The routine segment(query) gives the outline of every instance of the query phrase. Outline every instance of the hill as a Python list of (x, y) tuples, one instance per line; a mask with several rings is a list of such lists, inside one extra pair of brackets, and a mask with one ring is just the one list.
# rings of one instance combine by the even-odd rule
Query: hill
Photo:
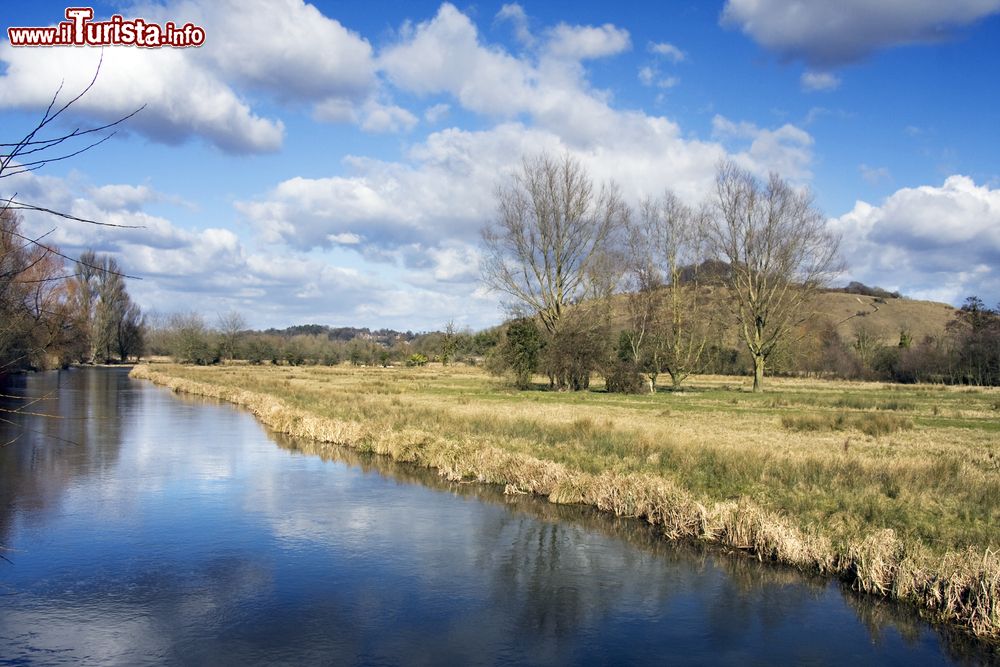
[(956, 308), (944, 303), (897, 298), (884, 298), (830, 291), (818, 294), (813, 308), (819, 316), (835, 326), (841, 338), (848, 341), (854, 340), (858, 332), (865, 330), (884, 344), (898, 344), (901, 332), (905, 331), (915, 343), (928, 336), (937, 337), (943, 333), (947, 324), (954, 319)]

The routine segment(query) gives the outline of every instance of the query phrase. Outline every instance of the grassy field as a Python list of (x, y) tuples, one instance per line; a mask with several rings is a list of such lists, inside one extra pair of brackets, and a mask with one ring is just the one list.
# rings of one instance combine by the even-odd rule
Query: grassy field
[(1000, 635), (1000, 531), (1000, 390), (771, 379), (766, 394), (749, 393), (749, 378), (697, 377), (685, 392), (635, 396), (590, 392), (513, 391), (476, 369), (465, 367), (388, 368), (239, 366), (207, 367), (153, 365), (133, 372), (183, 391), (215, 396), (247, 406), (275, 430), (373, 451), (436, 468), (446, 477), (500, 483), (510, 492), (540, 493), (557, 502), (582, 502), (623, 515), (644, 517), (671, 536), (707, 539), (755, 553), (759, 557), (843, 576), (860, 590), (906, 600), (982, 635)]

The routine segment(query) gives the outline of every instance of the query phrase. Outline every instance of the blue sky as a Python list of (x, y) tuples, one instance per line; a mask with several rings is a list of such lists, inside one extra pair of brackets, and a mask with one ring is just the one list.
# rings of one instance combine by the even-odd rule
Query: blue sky
[[(105, 121), (147, 105), (118, 135), (94, 150), (32, 174), (0, 179), (0, 193), (95, 219), (144, 227), (113, 231), (26, 215), (24, 223), (74, 254), (88, 247), (115, 254), (130, 273), (143, 277), (129, 286), (144, 309), (165, 313), (195, 309), (209, 317), (236, 308), (256, 327), (317, 323), (425, 330), (451, 321), (477, 328), (501, 321), (500, 299), (478, 284), (478, 229), (494, 215), (493, 187), (533, 151), (569, 152), (581, 160), (597, 181), (614, 180), (631, 203), (669, 188), (694, 204), (709, 194), (716, 162), (727, 157), (764, 176), (771, 170), (812, 191), (831, 228), (842, 235), (847, 280), (856, 279), (919, 298), (955, 303), (974, 293), (992, 305), (1000, 300), (1000, 91), (1000, 0), (910, 1), (730, 0), (723, 2), (550, 2), (494, 3), (235, 1), (95, 3), (95, 15), (199, 23), (207, 32), (206, 45), (192, 50), (106, 48), (98, 82), (62, 128)], [(81, 89), (95, 70), (100, 50), (84, 47), (15, 48), (0, 41), (0, 125), (6, 142), (20, 137), (35, 122), (62, 79), (67, 93)], [(4, 7), (2, 27), (51, 25), (62, 19), (65, 5), (39, 2)]]

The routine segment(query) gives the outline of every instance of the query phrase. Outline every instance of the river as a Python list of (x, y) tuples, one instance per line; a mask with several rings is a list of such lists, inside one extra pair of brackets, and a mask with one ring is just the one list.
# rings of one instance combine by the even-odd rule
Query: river
[(505, 496), (496, 488), (443, 482), (435, 473), (338, 448), (299, 442), (268, 433), (252, 416), (226, 404), (183, 396), (127, 377), (126, 369), (81, 369), (9, 378), (3, 406), (39, 415), (1, 414), (0, 434), (0, 664), (280, 664), (453, 665), (480, 664), (976, 664), (996, 657), (958, 633), (931, 628), (910, 610), (861, 598), (834, 583), (703, 547), (668, 543), (643, 524), (529, 498)]

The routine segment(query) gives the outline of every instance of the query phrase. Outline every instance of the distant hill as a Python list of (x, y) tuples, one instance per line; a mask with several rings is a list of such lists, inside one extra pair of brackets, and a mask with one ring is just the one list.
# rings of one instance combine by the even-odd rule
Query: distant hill
[[(835, 327), (842, 340), (849, 343), (853, 341), (860, 330), (865, 329), (884, 344), (893, 345), (899, 343), (901, 331), (905, 331), (914, 343), (919, 342), (928, 336), (937, 337), (942, 335), (947, 324), (953, 320), (957, 309), (953, 306), (938, 302), (914, 300), (894, 296), (878, 288), (866, 288), (875, 293), (883, 293), (890, 296), (873, 296), (844, 291), (851, 288), (832, 288), (817, 295), (811, 308), (816, 314), (817, 323), (822, 325), (824, 320)], [(726, 323), (730, 322), (728, 311), (729, 295), (721, 285), (706, 285), (701, 288), (710, 294), (709, 300), (714, 303), (718, 314)], [(627, 328), (624, 295), (617, 295), (615, 299), (614, 322), (618, 328)], [(743, 348), (736, 326), (726, 326), (725, 344), (737, 348)]]
[(831, 291), (819, 294), (813, 307), (819, 315), (835, 325), (842, 339), (849, 341), (854, 339), (858, 331), (865, 329), (874, 334), (885, 344), (898, 344), (901, 331), (906, 331), (914, 342), (919, 342), (927, 336), (938, 337), (943, 333), (947, 324), (954, 319), (956, 310), (954, 306), (937, 302), (913, 300), (902, 298), (886, 298)]

